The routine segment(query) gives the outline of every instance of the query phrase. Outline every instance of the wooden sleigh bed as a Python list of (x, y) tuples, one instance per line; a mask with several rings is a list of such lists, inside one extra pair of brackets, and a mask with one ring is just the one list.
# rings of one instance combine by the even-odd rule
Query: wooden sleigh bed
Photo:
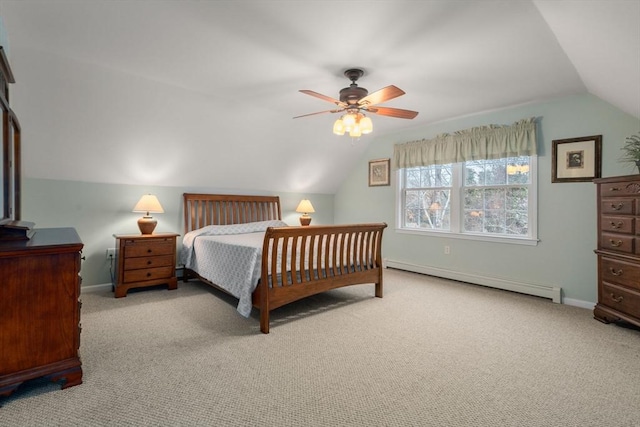
[[(260, 332), (269, 333), (269, 321), (270, 311), (297, 300), (333, 289), (350, 285), (372, 283), (375, 287), (375, 297), (383, 298), (383, 282), (381, 248), (383, 230), (388, 226), (384, 223), (319, 226), (267, 226), (262, 239), (261, 234), (252, 233), (252, 238), (261, 240), (260, 248), (255, 248), (260, 258), (257, 284), (251, 295), (251, 305), (260, 311)], [(281, 210), (279, 196), (224, 195), (183, 193), (185, 237), (210, 229), (226, 229), (220, 226), (267, 224), (281, 220)], [(225, 283), (217, 283), (204, 275), (196, 268), (192, 269), (185, 266), (184, 279), (197, 278), (202, 281), (232, 295)], [(198, 256), (194, 249), (194, 258)]]

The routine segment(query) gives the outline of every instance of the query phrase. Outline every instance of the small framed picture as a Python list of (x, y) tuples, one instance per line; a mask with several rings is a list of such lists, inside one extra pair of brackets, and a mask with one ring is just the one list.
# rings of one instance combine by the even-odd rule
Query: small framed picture
[(601, 167), (602, 135), (557, 140), (553, 140), (552, 155), (552, 183), (573, 182), (586, 182), (601, 177)]
[(369, 186), (390, 186), (390, 159), (378, 159), (369, 161)]

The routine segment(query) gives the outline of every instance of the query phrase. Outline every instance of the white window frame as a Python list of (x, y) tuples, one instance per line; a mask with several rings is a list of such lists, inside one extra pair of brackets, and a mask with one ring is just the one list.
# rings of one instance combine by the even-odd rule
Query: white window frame
[(537, 231), (537, 201), (538, 197), (537, 180), (537, 156), (530, 156), (530, 176), (528, 210), (528, 236), (516, 236), (467, 232), (462, 230), (462, 189), (463, 163), (456, 163), (452, 165), (451, 205), (450, 230), (421, 229), (404, 227), (403, 223), (405, 202), (404, 197), (404, 176), (403, 169), (398, 169), (395, 174), (396, 182), (396, 233), (408, 234), (481, 241), (535, 246), (539, 242)]

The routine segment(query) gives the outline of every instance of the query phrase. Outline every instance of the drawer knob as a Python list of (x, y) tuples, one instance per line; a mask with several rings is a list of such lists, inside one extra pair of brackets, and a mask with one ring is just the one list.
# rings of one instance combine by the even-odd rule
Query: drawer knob
[(609, 270), (612, 275), (617, 276), (621, 276), (623, 274), (623, 270), (621, 269), (616, 271), (614, 268), (610, 267)]
[(148, 253), (152, 253), (152, 249), (149, 248), (147, 251)]
[(612, 187), (608, 190), (612, 192), (616, 191), (620, 191), (621, 189), (618, 187)]
[(146, 276), (149, 277), (152, 275), (150, 272), (147, 272)]
[(613, 301), (617, 303), (619, 303), (623, 301), (623, 296), (620, 296), (616, 297), (615, 294), (611, 293), (610, 296)]
[(616, 240), (610, 239), (609, 238), (610, 245), (614, 247), (618, 247), (622, 245), (623, 242), (620, 240), (614, 241)]
[(152, 263), (151, 259), (150, 261), (149, 259), (147, 262), (147, 265), (151, 265)]
[(616, 223), (613, 221), (611, 221), (610, 224), (613, 229), (620, 229), (623, 225), (623, 223), (621, 221), (617, 223)]
[(611, 208), (615, 210), (619, 210), (623, 208), (625, 203), (621, 202), (616, 205), (612, 203), (611, 206)]

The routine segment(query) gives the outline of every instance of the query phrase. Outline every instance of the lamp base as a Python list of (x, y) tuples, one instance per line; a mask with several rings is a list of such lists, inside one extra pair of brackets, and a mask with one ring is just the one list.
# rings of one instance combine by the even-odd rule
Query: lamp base
[(145, 235), (148, 234), (152, 234), (157, 224), (157, 220), (152, 217), (148, 216), (144, 216), (138, 220), (138, 226), (140, 230), (141, 234)]
[(309, 226), (311, 222), (311, 217), (307, 215), (302, 215), (300, 218), (301, 227), (302, 226)]

